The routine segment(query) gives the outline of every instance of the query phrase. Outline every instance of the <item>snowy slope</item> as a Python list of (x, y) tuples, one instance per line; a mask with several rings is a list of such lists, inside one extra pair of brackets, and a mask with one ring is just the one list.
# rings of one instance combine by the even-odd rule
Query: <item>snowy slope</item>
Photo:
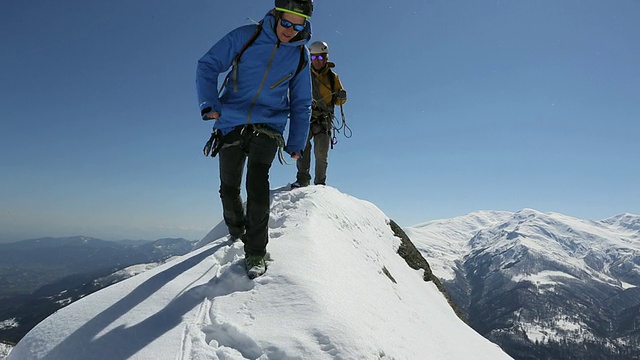
[[(483, 338), (459, 319), (434, 285), (423, 281), (421, 272), (412, 270), (396, 252), (400, 243), (388, 225), (389, 219), (372, 204), (341, 193), (333, 188), (312, 186), (307, 188), (274, 192), (270, 224), (270, 262), (267, 274), (251, 282), (244, 273), (242, 244), (229, 242), (226, 237), (203, 241), (196, 251), (102, 290), (64, 308), (42, 322), (21, 340), (9, 355), (9, 359), (256, 359), (505, 359), (510, 358), (496, 345)], [(206, 237), (211, 238), (221, 231), (219, 226)]]
[(5, 359), (7, 355), (11, 352), (12, 346), (8, 344), (3, 344), (5, 343), (0, 342), (0, 359)]
[(434, 220), (403, 229), (411, 239), (419, 239), (413, 243), (428, 261), (435, 275), (442, 280), (447, 279), (453, 279), (455, 275), (454, 267), (455, 261), (463, 258), (471, 250), (469, 239), (480, 230), (504, 222), (512, 216), (511, 212), (489, 211), (480, 211), (452, 219)]

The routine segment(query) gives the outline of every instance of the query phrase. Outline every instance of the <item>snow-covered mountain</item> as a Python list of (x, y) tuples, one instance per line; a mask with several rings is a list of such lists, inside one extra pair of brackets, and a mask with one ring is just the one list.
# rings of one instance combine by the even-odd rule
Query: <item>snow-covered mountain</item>
[(403, 229), (430, 264), (434, 273), (441, 281), (476, 330), (501, 346), (514, 357), (521, 359), (640, 359), (640, 215), (623, 214), (601, 221), (584, 220), (556, 213), (542, 213), (528, 208), (517, 212), (482, 211), (451, 219), (432, 221)]
[(425, 281), (425, 271), (413, 269), (401, 255), (404, 242), (392, 229), (392, 222), (373, 204), (348, 196), (330, 187), (312, 186), (307, 188), (274, 191), (270, 223), (269, 268), (265, 275), (252, 281), (245, 276), (242, 243), (229, 241), (221, 226), (214, 228), (195, 251), (92, 294), (60, 310), (40, 323), (21, 340), (9, 355), (8, 359), (270, 359), (503, 359), (510, 357), (459, 319), (433, 281)]

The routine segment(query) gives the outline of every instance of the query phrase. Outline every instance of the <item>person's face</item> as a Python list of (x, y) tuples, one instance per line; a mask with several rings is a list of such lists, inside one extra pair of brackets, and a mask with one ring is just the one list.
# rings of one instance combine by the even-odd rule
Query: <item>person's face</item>
[(317, 70), (321, 70), (326, 64), (328, 55), (326, 54), (312, 54), (311, 57), (311, 62), (313, 67)]
[[(277, 20), (277, 24), (276, 31), (278, 37), (281, 42), (286, 43), (290, 41), (293, 37), (297, 35), (299, 31), (296, 31), (295, 28), (299, 25), (305, 26), (305, 21), (304, 17), (297, 15), (289, 13), (282, 13), (281, 18)], [(294, 25), (287, 28), (282, 25), (282, 20), (290, 23)]]

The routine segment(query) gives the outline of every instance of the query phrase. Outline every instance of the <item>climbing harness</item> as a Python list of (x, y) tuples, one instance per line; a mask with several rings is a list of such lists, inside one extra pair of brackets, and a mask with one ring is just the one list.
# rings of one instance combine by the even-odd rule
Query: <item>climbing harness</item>
[[(250, 131), (252, 136), (267, 136), (275, 140), (278, 150), (278, 159), (281, 164), (291, 165), (292, 163), (287, 162), (284, 156), (284, 150), (285, 142), (282, 134), (265, 124), (247, 124), (235, 128), (235, 129), (230, 132), (239, 131), (240, 137), (247, 135)], [(224, 136), (219, 129), (214, 129), (210, 138), (204, 146), (203, 151), (204, 156), (208, 156), (215, 157), (219, 152), (223, 148), (240, 144), (240, 139), (227, 143), (224, 142)]]

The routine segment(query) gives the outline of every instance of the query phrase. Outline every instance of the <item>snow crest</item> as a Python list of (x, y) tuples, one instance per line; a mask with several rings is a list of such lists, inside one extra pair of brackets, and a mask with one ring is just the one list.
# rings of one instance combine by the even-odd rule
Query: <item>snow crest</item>
[[(434, 285), (423, 281), (421, 271), (412, 270), (397, 253), (400, 241), (391, 231), (388, 218), (373, 204), (341, 193), (332, 187), (311, 186), (290, 191), (278, 190), (273, 192), (270, 220), (269, 266), (266, 274), (252, 281), (245, 275), (242, 243), (230, 241), (225, 233), (216, 239), (203, 239), (198, 250), (111, 286), (62, 309), (39, 324), (14, 348), (8, 359), (66, 359), (72, 358), (103, 359), (125, 358), (140, 359), (336, 359), (506, 359), (510, 358), (496, 345), (483, 338), (460, 320)], [(394, 277), (392, 282), (385, 271)]]

